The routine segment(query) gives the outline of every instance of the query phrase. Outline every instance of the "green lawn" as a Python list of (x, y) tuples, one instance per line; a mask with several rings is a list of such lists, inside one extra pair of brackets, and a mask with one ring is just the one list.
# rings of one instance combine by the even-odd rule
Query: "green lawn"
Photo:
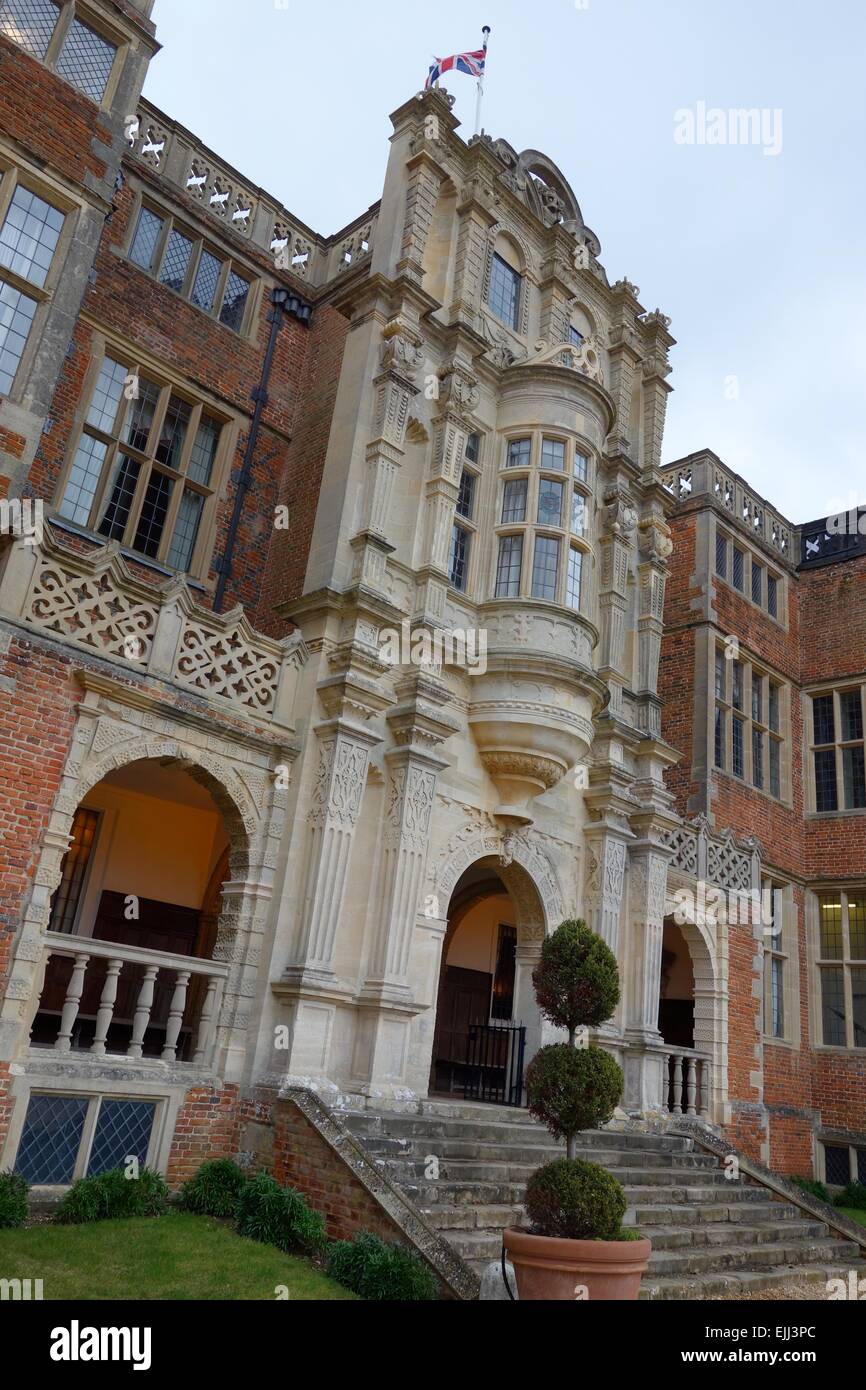
[(239, 1237), (225, 1225), (208, 1218), (174, 1213), (161, 1218), (108, 1221), (82, 1226), (41, 1225), (24, 1229), (0, 1230), (0, 1278), (43, 1279), (44, 1300), (275, 1300), (277, 1286), (287, 1286), (292, 1301), (353, 1300), (355, 1296), (328, 1278), (307, 1261), (284, 1254), (275, 1248)]
[(842, 1208), (838, 1208), (839, 1211), (850, 1219), (863, 1225), (866, 1225), (866, 1210), (860, 1209)]

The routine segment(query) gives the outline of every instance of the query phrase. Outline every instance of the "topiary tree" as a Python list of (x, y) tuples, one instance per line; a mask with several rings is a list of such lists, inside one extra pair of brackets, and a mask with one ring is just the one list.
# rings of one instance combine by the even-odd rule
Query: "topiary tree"
[(532, 977), (542, 1015), (568, 1032), (570, 1041), (541, 1048), (527, 1069), (526, 1083), (529, 1111), (559, 1139), (566, 1139), (567, 1158), (539, 1170), (528, 1183), (526, 1209), (538, 1234), (565, 1236), (572, 1239), (615, 1239), (627, 1204), (621, 1186), (599, 1166), (576, 1159), (578, 1133), (609, 1122), (623, 1094), (623, 1072), (611, 1056), (597, 1046), (575, 1047), (578, 1029), (599, 1026), (611, 1017), (620, 997), (617, 961), (608, 946), (581, 920), (565, 921), (543, 945), (540, 962)]

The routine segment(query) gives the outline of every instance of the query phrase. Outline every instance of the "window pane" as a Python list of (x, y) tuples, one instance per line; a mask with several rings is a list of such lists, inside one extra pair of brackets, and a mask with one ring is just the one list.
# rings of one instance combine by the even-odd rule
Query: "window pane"
[(742, 592), (744, 585), (744, 554), (734, 546), (733, 553), (733, 583), (735, 588)]
[(783, 961), (777, 956), (770, 957), (771, 965), (771, 1028), (772, 1036), (779, 1038), (784, 1037), (784, 1010)]
[(848, 897), (849, 944), (850, 958), (854, 960), (866, 960), (866, 897)]
[(832, 694), (813, 698), (814, 743), (818, 745), (829, 744), (835, 742), (835, 720)]
[(837, 895), (824, 896), (819, 899), (820, 948), (820, 958), (827, 960), (841, 960), (843, 956), (842, 915), (841, 897)]
[(109, 486), (103, 516), (98, 528), (99, 533), (111, 539), (122, 539), (128, 522), (140, 469), (140, 463), (124, 455), (119, 455), (114, 467), (113, 477)]
[(561, 471), (565, 470), (565, 444), (561, 441), (544, 438), (542, 443), (541, 464), (543, 468)]
[(523, 540), (522, 536), (508, 536), (500, 538), (497, 572), (496, 597), (518, 597), (520, 592)]
[(516, 329), (519, 323), (519, 308), (521, 276), (498, 255), (494, 255), (491, 270), (490, 287), (488, 303), (494, 314), (504, 322)]
[(471, 519), (474, 511), (474, 499), (476, 476), (464, 468), (462, 475), (456, 507), (457, 514), (467, 519)]
[(824, 1146), (825, 1158), (825, 1169), (826, 1181), (833, 1186), (846, 1186), (850, 1180), (850, 1156), (848, 1147), (836, 1146)]
[(588, 475), (589, 459), (579, 451), (575, 451), (575, 475), (578, 480), (586, 482)]
[(556, 596), (558, 564), (560, 545), (559, 539), (538, 537), (535, 542), (532, 581), (532, 594), (533, 598), (555, 600)]
[(835, 749), (817, 751), (814, 755), (816, 798), (816, 809), (819, 813), (838, 810), (836, 758)]
[(172, 395), (167, 407), (155, 453), (156, 459), (161, 463), (178, 471), (191, 413), (191, 407), (184, 401)]
[(574, 325), (570, 325), (568, 340), (571, 344), (578, 346), (583, 343), (584, 337)]
[(866, 1186), (866, 1149), (857, 1149), (857, 1178), (860, 1183)]
[(763, 678), (753, 670), (752, 673), (752, 719), (757, 722), (763, 723)]
[(777, 798), (781, 798), (780, 783), (780, 742), (775, 739), (770, 739), (769, 744), (769, 787), (771, 795)]
[(134, 549), (152, 558), (156, 558), (161, 541), (174, 481), (162, 473), (153, 471), (148, 481), (145, 496), (133, 545)]
[(185, 490), (182, 496), (171, 544), (166, 562), (175, 569), (185, 572), (190, 569), (192, 561), (204, 504), (203, 496), (190, 490)]
[(847, 747), (842, 750), (845, 805), (846, 809), (858, 809), (866, 807), (866, 766), (864, 766), (864, 748), (861, 744), (859, 747)]
[(503, 507), (501, 521), (505, 524), (526, 521), (527, 483), (526, 478), (507, 482), (504, 489), (503, 500)]
[(853, 1026), (853, 1047), (858, 1048), (866, 1048), (866, 969), (853, 967), (850, 971), (852, 994)]
[(538, 521), (540, 525), (560, 526), (562, 522), (562, 508), (565, 484), (542, 478), (539, 487)]
[(721, 770), (725, 769), (725, 714), (723, 710), (717, 707), (715, 713), (714, 748), (715, 766)]
[(768, 575), (767, 582), (767, 608), (770, 615), (775, 618), (778, 616), (778, 581), (773, 575)]
[(820, 971), (821, 986), (823, 1038), (824, 1044), (834, 1046), (845, 1046), (846, 1042), (843, 969), (836, 967), (822, 967)]
[(0, 0), (0, 32), (38, 59), (44, 59), (59, 16), (58, 6), (51, 0)]
[(716, 538), (716, 574), (725, 579), (727, 578), (727, 538), (722, 534), (717, 531)]
[(87, 527), (109, 445), (87, 434), (83, 434), (77, 450), (59, 509), (61, 515), (81, 526)]
[(752, 601), (756, 604), (761, 605), (763, 597), (763, 572), (762, 567), (753, 561), (752, 565), (751, 578)]
[(769, 728), (774, 732), (779, 732), (779, 687), (770, 682), (769, 689), (768, 718)]
[(112, 434), (126, 379), (129, 374), (125, 366), (110, 358), (106, 357), (103, 362), (87, 417), (87, 423), (107, 434)]
[(455, 525), (452, 530), (452, 535), (449, 565), (449, 575), (450, 581), (454, 587), (461, 591), (465, 591), (468, 581), (468, 567), (471, 535), (461, 527)]
[(863, 723), (861, 697), (860, 689), (840, 693), (840, 699), (842, 730), (842, 741), (863, 740)]
[(144, 378), (139, 378), (137, 385), (137, 397), (130, 403), (124, 427), (122, 439), (132, 447), (142, 452), (146, 452), (156, 409), (159, 401), (160, 389), (156, 384)]
[(152, 269), (157, 244), (164, 224), (162, 219), (147, 208), (142, 207), (129, 255), (130, 260), (148, 272)]
[(762, 789), (764, 782), (763, 757), (763, 734), (760, 730), (752, 728), (752, 783), (757, 788)]
[(229, 274), (220, 315), (220, 321), (237, 332), (241, 330), (246, 305), (251, 286), (249, 281), (233, 270)]
[(569, 562), (566, 593), (566, 602), (569, 607), (579, 611), (581, 603), (582, 571), (583, 554), (572, 546), (569, 552)]
[(192, 302), (198, 307), (208, 312), (212, 310), (219, 280), (222, 269), (222, 262), (210, 253), (206, 251), (202, 251), (191, 297)]
[(572, 510), (571, 529), (574, 535), (582, 536), (586, 534), (587, 526), (587, 505), (585, 497), (578, 490), (574, 488), (572, 499)]
[(193, 248), (193, 241), (177, 230), (172, 230), (168, 242), (159, 278), (161, 283), (178, 292), (183, 290)]
[(507, 467), (528, 467), (530, 463), (531, 451), (531, 440), (527, 439), (511, 440), (508, 446)]
[(63, 858), (61, 869), (61, 881), (52, 898), (49, 925), (49, 931), (71, 933), (74, 926), (84, 881), (95, 839), (99, 816), (97, 812), (79, 807), (74, 814), (70, 847)]
[(473, 433), (468, 436), (465, 453), (467, 458), (470, 462), (477, 463), (479, 458), (480, 450), (480, 435)]
[(737, 710), (743, 710), (743, 668), (740, 662), (734, 661), (732, 667), (732, 678), (733, 694), (732, 703)]
[(15, 1167), (31, 1184), (69, 1184), (72, 1180), (89, 1102), (87, 1098), (38, 1095), (31, 1095)]
[(208, 417), (202, 416), (193, 446), (186, 475), (193, 481), (206, 487), (210, 482), (221, 429), (219, 424)]
[(721, 650), (717, 649), (715, 659), (715, 695), (717, 699), (724, 701), (726, 698), (726, 673), (727, 665), (724, 654)]
[(97, 103), (101, 102), (110, 75), (116, 51), (115, 47), (75, 17), (70, 27), (57, 66), (58, 75), (67, 80), (80, 91)]
[(41, 288), (45, 284), (64, 221), (64, 214), (22, 186), (17, 185), (0, 233), (0, 264)]
[(0, 280), (0, 395), (8, 394), (11, 390), (15, 375), (22, 356), (37, 307), (36, 302)]
[(732, 770), (735, 776), (742, 777), (744, 773), (744, 721), (734, 716), (732, 723)]
[(141, 1166), (145, 1165), (156, 1108), (155, 1103), (129, 1100), (115, 1100), (102, 1098), (87, 1168), (87, 1176), (94, 1176), (123, 1167), (129, 1157), (135, 1157)]

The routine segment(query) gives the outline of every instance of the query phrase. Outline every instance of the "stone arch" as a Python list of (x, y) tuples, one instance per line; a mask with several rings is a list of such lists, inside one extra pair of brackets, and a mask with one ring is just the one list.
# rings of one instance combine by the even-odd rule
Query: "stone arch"
[[(697, 920), (684, 922), (679, 911), (674, 919), (689, 952), (694, 978), (694, 1046), (697, 1051), (709, 1054), (712, 1066), (711, 1091), (711, 1119), (716, 1123), (723, 1122), (727, 1099), (728, 988), (724, 957), (719, 949), (719, 941), (705, 924)], [(668, 916), (673, 917), (672, 905), (668, 901)], [(724, 929), (714, 928), (717, 935)]]
[(443, 909), (447, 911), (454, 889), (462, 876), (468, 869), (480, 864), (493, 868), (508, 890), (523, 921), (522, 937), (525, 943), (540, 944), (565, 917), (564, 898), (555, 868), (543, 850), (532, 844), (525, 834), (500, 836), (496, 831), (477, 834), (446, 848), (445, 856), (436, 873), (436, 892)]

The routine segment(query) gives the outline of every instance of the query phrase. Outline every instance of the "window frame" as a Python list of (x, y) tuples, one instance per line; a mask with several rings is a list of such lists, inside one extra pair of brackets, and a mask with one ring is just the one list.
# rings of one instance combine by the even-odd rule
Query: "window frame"
[[(449, 586), (462, 598), (467, 598), (473, 593), (477, 562), (477, 552), (479, 547), (478, 522), (482, 485), (484, 438), (479, 432), (473, 430), (468, 433), (464, 447), (458, 489), (448, 546), (448, 558), (447, 562)], [(454, 534), (455, 530), (461, 530), (467, 538), (466, 571), (464, 587), (460, 587), (454, 582), (452, 565)], [(473, 479), (472, 494), (472, 507), (468, 516), (459, 510), (464, 477)], [(473, 446), (475, 440), (474, 453), (470, 452)]]
[[(791, 935), (788, 928), (792, 906), (789, 902), (790, 886), (769, 877), (762, 880), (762, 909), (768, 892), (771, 896), (773, 915), (773, 929), (764, 924), (764, 996), (763, 1033), (765, 1040), (775, 1043), (793, 1042), (791, 1013), (792, 991), (789, 973), (794, 967)], [(776, 1032), (773, 1004), (773, 977), (776, 964), (781, 972), (781, 1032)]]
[(41, 286), (8, 267), (0, 266), (0, 280), (35, 303), (36, 307), (22, 352), (8, 392), (0, 392), (0, 399), (19, 400), (24, 382), (29, 374), (44, 328), (46, 319), (60, 279), (74, 232), (80, 205), (46, 179), (33, 172), (27, 167), (0, 156), (0, 228), (5, 223), (16, 190), (19, 186), (51, 205), (64, 219), (44, 282)]
[[(810, 815), (820, 817), (866, 815), (866, 806), (846, 806), (845, 801), (845, 750), (861, 748), (866, 766), (866, 683), (856, 681), (844, 682), (835, 685), (805, 691), (808, 702), (804, 718), (808, 764)], [(836, 809), (818, 809), (818, 781), (816, 767), (818, 754), (827, 754), (832, 749), (834, 753), (834, 761), (836, 788)], [(832, 742), (818, 744), (815, 740), (814, 701), (823, 697), (833, 697), (834, 738)], [(859, 690), (862, 738), (857, 739), (843, 739), (842, 696)]]
[[(520, 333), (525, 290), (525, 278), (523, 272), (514, 266), (494, 247), (491, 252), (487, 291), (485, 302), (487, 308), (497, 321), (516, 334)], [(502, 267), (513, 277), (514, 297), (513, 317), (509, 319), (502, 316), (493, 303), (494, 286), (497, 266)]]
[[(763, 555), (750, 548), (747, 542), (717, 519), (715, 523), (710, 560), (711, 576), (724, 582), (735, 594), (781, 627), (785, 629), (784, 607), (786, 599), (785, 578)], [(742, 583), (739, 587), (733, 580), (737, 555), (742, 557)], [(760, 602), (754, 598), (753, 575), (757, 569), (760, 573)], [(770, 602), (771, 585), (775, 586), (775, 612), (771, 611)]]
[[(863, 1026), (863, 1044), (855, 1044), (852, 970), (861, 970), (866, 983), (866, 946), (862, 958), (851, 953), (850, 902), (852, 897), (866, 903), (866, 889), (850, 883), (844, 883), (813, 892), (814, 907), (813, 956), (815, 974), (814, 1041), (816, 1048), (837, 1052), (854, 1053), (860, 1056), (866, 1055), (866, 1020)], [(845, 1043), (825, 1042), (824, 1015), (823, 974), (831, 968), (842, 971)], [(822, 952), (822, 905), (829, 900), (828, 905), (834, 906), (838, 897), (840, 908), (840, 955), (835, 958)]]
[[(98, 109), (104, 111), (111, 107), (115, 98), (130, 41), (129, 37), (119, 26), (112, 24), (107, 17), (81, 0), (57, 0), (58, 19), (48, 44), (45, 55), (41, 58), (22, 47), (21, 51), (53, 72), (57, 78)], [(57, 70), (66, 41), (75, 19), (94, 32), (107, 43), (116, 48), (102, 96), (98, 102)]]
[[(51, 505), (51, 514), (61, 526), (73, 529), (104, 545), (108, 538), (97, 529), (119, 455), (125, 455), (141, 465), (135, 483), (133, 499), (119, 544), (123, 553), (136, 562), (206, 585), (215, 540), (217, 512), (236, 447), (237, 419), (209, 398), (189, 389), (185, 381), (157, 366), (129, 345), (106, 338), (94, 343), (91, 367), (86, 378), (67, 453)], [(132, 401), (122, 393), (109, 432), (88, 421), (105, 359), (116, 361), (130, 375), (153, 382), (159, 392), (144, 451), (123, 439)], [(87, 436), (107, 446), (86, 525), (67, 517), (59, 510), (83, 439)], [(182, 486), (174, 487), (164, 522), (157, 555), (153, 558), (133, 546), (149, 481), (154, 472), (168, 475)], [(173, 541), (182, 495), (188, 489), (205, 497), (189, 568), (177, 570), (166, 559)], [(156, 444), (172, 398), (180, 399), (191, 408), (179, 468), (156, 460)], [(209, 483), (198, 483), (188, 472), (192, 451), (203, 419), (209, 417), (221, 427)]]
[[(180, 299), (191, 308), (206, 315), (212, 321), (242, 339), (250, 339), (257, 316), (261, 276), (229, 250), (222, 248), (204, 232), (194, 230), (193, 225), (151, 196), (138, 195), (123, 246), (123, 255), (128, 262), (164, 290)], [(161, 278), (170, 240), (174, 230), (192, 242), (192, 250), (187, 264), (181, 289), (177, 290)], [(211, 309), (204, 309), (191, 298), (202, 257), (206, 252), (220, 262), (221, 267)], [(145, 211), (160, 219), (162, 226), (157, 239), (150, 268), (143, 267), (131, 255), (142, 215)], [(236, 329), (221, 318), (228, 285), (233, 272), (250, 283), (240, 326)]]
[[(594, 555), (592, 543), (595, 455), (584, 439), (554, 428), (538, 427), (512, 430), (502, 437), (497, 481), (491, 590), (494, 600), (520, 599), (550, 605), (587, 617), (590, 602), (588, 578)], [(500, 542), (507, 535), (522, 535), (523, 545), (519, 593), (506, 596), (498, 593)], [(535, 597), (533, 593), (537, 542), (544, 539), (558, 541), (559, 548), (554, 598)], [(505, 499), (509, 484), (525, 482), (526, 494), (523, 520), (505, 519)], [(559, 525), (549, 517), (541, 518), (540, 501), (544, 484), (554, 484), (562, 488)], [(572, 549), (581, 555), (579, 606), (575, 607), (568, 600)], [(563, 467), (559, 468), (551, 461), (556, 453), (544, 447), (551, 444), (563, 447)], [(574, 529), (577, 496), (583, 500), (581, 531)], [(517, 444), (527, 444), (518, 463), (511, 463), (512, 447)]]
[[(10, 1150), (14, 1144), (15, 1160), (12, 1165), (14, 1169), (24, 1132), (31, 1098), (39, 1096), (56, 1097), (65, 1100), (87, 1101), (87, 1108), (70, 1183), (55, 1185), (64, 1188), (86, 1176), (90, 1162), (102, 1101), (154, 1105), (153, 1119), (144, 1167), (156, 1169), (164, 1140), (170, 1104), (166, 1096), (158, 1094), (139, 1094), (125, 1090), (99, 1092), (66, 1088), (62, 1091), (50, 1086), (34, 1086), (27, 1095), (26, 1104), (22, 1105), (17, 1134), (9, 1133)], [(51, 1051), (43, 1048), (39, 1052)]]
[[(709, 688), (714, 696), (708, 703), (710, 713), (708, 733), (712, 771), (734, 778), (739, 783), (779, 804), (788, 805), (787, 768), (784, 752), (788, 731), (787, 710), (788, 686), (766, 667), (739, 650), (735, 656), (728, 656), (729, 649), (717, 636), (710, 646)], [(779, 795), (771, 789), (770, 778), (773, 744), (778, 748)], [(734, 771), (735, 727), (739, 723), (742, 740), (742, 771)], [(755, 736), (760, 739), (762, 754), (761, 783), (755, 783)], [(776, 691), (778, 728), (773, 728), (770, 721), (770, 688)], [(735, 667), (740, 670), (740, 702), (735, 701)], [(760, 680), (760, 700), (756, 715), (755, 694)], [(724, 665), (724, 677), (720, 685), (719, 680), (720, 662)], [(722, 762), (717, 758), (721, 743)]]

